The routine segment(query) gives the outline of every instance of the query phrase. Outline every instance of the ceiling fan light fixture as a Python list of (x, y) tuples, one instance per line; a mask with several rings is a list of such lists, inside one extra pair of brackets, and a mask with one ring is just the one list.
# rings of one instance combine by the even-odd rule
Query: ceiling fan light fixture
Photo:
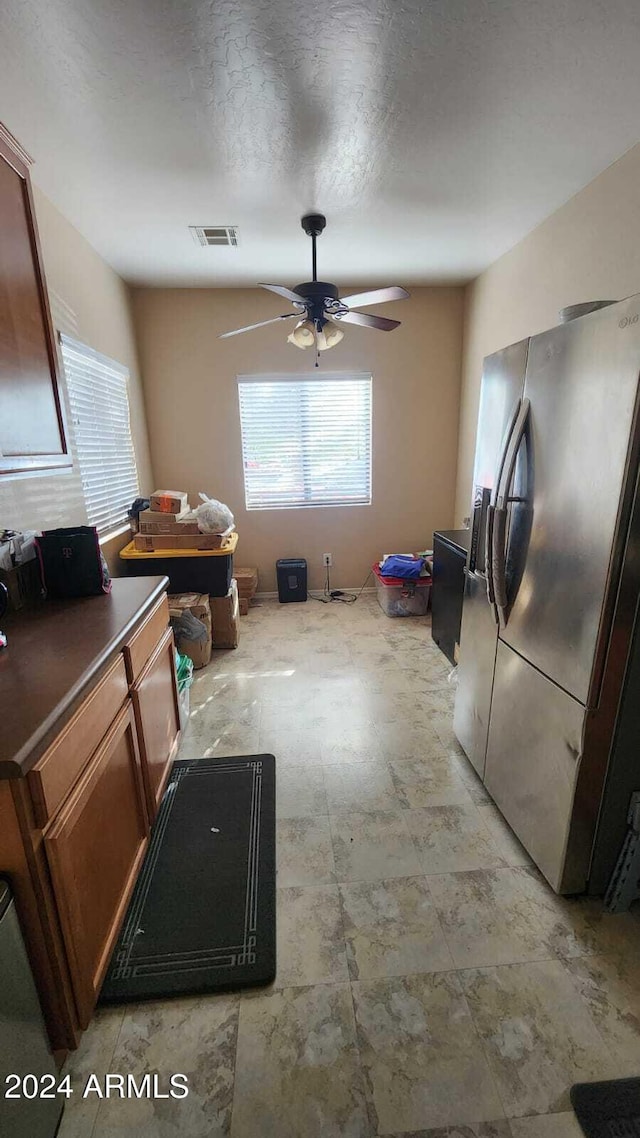
[(399, 321), (364, 312), (353, 311), (366, 304), (377, 304), (409, 298), (409, 293), (401, 286), (388, 286), (340, 298), (339, 289), (334, 283), (317, 280), (316, 239), (325, 229), (326, 219), (322, 214), (307, 214), (301, 220), (302, 228), (312, 240), (312, 280), (296, 285), (294, 290), (282, 285), (264, 283), (260, 286), (287, 299), (293, 304), (294, 311), (227, 332), (220, 333), (220, 338), (227, 338), (286, 319), (297, 319), (293, 332), (286, 339), (299, 349), (316, 348), (316, 367), (318, 366), (319, 352), (327, 350), (340, 343), (345, 335), (335, 322), (345, 322), (388, 332), (399, 326)]
[(315, 326), (311, 320), (308, 319), (299, 321), (294, 329), (287, 338), (288, 341), (299, 348), (304, 349), (314, 346), (315, 340)]
[(344, 337), (344, 332), (333, 325), (326, 324), (322, 330), (318, 334), (318, 350), (321, 351), (329, 349), (337, 345)]

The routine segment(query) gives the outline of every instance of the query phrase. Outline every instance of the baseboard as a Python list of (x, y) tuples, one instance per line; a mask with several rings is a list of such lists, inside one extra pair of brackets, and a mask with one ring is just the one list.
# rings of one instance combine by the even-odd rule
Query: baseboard
[[(254, 599), (257, 600), (278, 600), (278, 595), (277, 590), (273, 592), (260, 592), (256, 593)], [(360, 586), (351, 588), (345, 587), (342, 591), (346, 593), (360, 594)], [(375, 595), (376, 590), (375, 587), (369, 587), (362, 589), (362, 595)], [(321, 593), (322, 589), (312, 589), (311, 593)]]

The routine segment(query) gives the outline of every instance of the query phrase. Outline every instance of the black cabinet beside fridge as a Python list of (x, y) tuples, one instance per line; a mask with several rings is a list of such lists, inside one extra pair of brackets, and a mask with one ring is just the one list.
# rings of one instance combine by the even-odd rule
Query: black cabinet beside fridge
[(433, 573), (431, 603), (432, 607), (432, 638), (452, 664), (456, 664), (459, 646), (465, 576), (464, 572), (467, 556), (470, 531), (464, 530), (438, 531), (433, 534)]

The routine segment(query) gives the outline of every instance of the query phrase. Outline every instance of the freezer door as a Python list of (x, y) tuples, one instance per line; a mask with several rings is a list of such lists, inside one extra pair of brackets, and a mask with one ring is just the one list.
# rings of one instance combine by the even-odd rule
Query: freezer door
[(633, 433), (640, 361), (640, 296), (575, 320), (530, 340), (523, 404), (531, 402), (522, 444), (526, 459), (516, 464), (515, 473), (526, 465), (525, 494), (503, 484), (504, 498), (528, 498), (521, 508), (524, 537), (519, 541), (507, 532), (505, 560), (516, 587), (511, 590), (500, 633), (500, 638), (583, 704), (596, 704), (610, 604), (621, 562), (620, 522), (624, 507), (623, 495)]
[[(484, 783), (507, 821), (556, 892), (581, 892), (585, 888), (593, 835), (576, 833), (571, 823), (581, 758), (586, 709), (540, 673), (499, 640), (497, 653)], [(568, 849), (570, 830), (574, 848)]]
[(454, 713), (454, 732), (467, 756), (482, 779), (484, 773), (494, 668), (497, 642), (497, 626), (487, 598), (486, 581), (483, 575), (466, 570), (457, 683)]
[(473, 522), (463, 605), (454, 724), (455, 733), (469, 759), (482, 777), (484, 769), (497, 637), (497, 628), (493, 608), (488, 602), (485, 558), (487, 510), (520, 404), (526, 368), (528, 340), (512, 345), (486, 358), (483, 369), (474, 474)]

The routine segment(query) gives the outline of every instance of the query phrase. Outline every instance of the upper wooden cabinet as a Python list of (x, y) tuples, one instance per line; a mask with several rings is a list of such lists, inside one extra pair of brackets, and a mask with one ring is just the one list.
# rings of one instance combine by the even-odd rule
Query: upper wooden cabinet
[(58, 370), (59, 366), (39, 244), (29, 173), (30, 159), (7, 130), (0, 123), (0, 474), (71, 467), (71, 459), (65, 434)]

